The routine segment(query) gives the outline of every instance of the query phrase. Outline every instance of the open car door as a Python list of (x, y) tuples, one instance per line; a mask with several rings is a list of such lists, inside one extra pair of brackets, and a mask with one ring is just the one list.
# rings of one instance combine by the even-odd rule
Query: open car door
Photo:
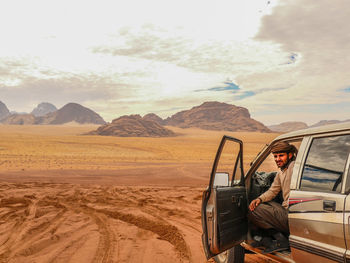
[(203, 231), (202, 238), (203, 247), (207, 258), (208, 259), (230, 248), (239, 244), (246, 239), (248, 225), (247, 220), (247, 197), (244, 180), (243, 165), (243, 144), (240, 140), (225, 135), (222, 139), (216, 155), (210, 177), (209, 187), (203, 192), (201, 217), (202, 221), (202, 227)]

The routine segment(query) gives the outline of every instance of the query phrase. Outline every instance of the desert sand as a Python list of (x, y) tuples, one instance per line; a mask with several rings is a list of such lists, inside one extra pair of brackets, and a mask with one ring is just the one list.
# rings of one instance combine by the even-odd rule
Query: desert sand
[[(245, 143), (244, 165), (246, 170), (255, 156), (267, 142), (271, 141), (278, 134), (250, 133), (236, 133), (167, 127), (180, 134), (176, 137), (162, 138), (128, 138), (82, 135), (98, 126), (76, 125), (50, 126), (30, 126), (0, 125), (0, 262), (207, 262), (202, 249), (200, 213), (201, 196), (208, 183), (210, 170), (218, 145), (223, 134), (231, 135), (242, 139)], [(245, 262), (266, 262), (256, 256), (248, 254)]]

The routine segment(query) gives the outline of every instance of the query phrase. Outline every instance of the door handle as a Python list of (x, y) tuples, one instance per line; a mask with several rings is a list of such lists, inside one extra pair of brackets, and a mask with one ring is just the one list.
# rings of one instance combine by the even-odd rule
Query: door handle
[(332, 200), (324, 200), (323, 203), (323, 210), (328, 211), (335, 211), (336, 209), (336, 201)]
[(243, 196), (232, 196), (232, 203), (237, 203), (237, 206), (240, 207), (243, 199)]

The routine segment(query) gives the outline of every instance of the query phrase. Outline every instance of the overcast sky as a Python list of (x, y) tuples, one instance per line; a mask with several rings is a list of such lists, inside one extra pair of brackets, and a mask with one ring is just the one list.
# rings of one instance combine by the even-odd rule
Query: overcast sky
[(152, 112), (164, 118), (182, 110), (187, 110), (206, 101), (218, 101), (248, 108), (253, 118), (268, 125), (289, 121), (303, 121), (310, 125), (325, 119), (350, 120), (350, 29), (350, 0), (285, 0), (281, 1), (247, 0), (198, 0), (143, 0), (83, 1), (9, 0), (0, 2), (0, 101), (4, 102), (11, 111), (30, 112), (39, 102), (50, 102), (58, 108), (70, 102), (77, 102), (97, 112), (107, 121), (126, 114), (146, 114)]

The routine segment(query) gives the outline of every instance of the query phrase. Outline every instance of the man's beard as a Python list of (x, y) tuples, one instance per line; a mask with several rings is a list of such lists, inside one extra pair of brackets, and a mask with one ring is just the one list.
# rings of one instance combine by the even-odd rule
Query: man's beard
[(291, 160), (287, 154), (287, 159), (285, 163), (280, 167), (279, 167), (282, 171), (287, 168)]

